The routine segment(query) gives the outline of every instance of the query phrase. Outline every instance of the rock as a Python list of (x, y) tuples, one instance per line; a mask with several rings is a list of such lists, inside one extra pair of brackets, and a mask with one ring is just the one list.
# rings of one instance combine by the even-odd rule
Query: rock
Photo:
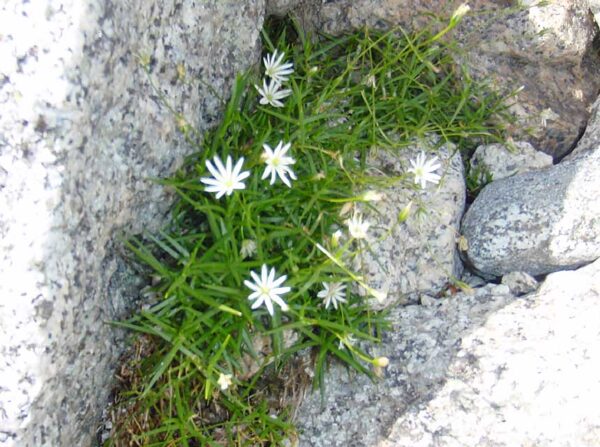
[[(459, 41), (462, 48), (460, 60), (469, 67), (474, 78), (485, 81), (505, 94), (522, 86), (522, 90), (514, 100), (510, 111), (517, 119), (517, 125), (511, 130), (515, 138), (527, 139), (534, 145), (558, 160), (571, 150), (585, 127), (589, 114), (588, 108), (595, 98), (600, 87), (600, 56), (594, 48), (594, 41), (598, 28), (589, 10), (596, 0), (564, 0), (537, 7), (532, 0), (523, 3), (523, 9), (514, 6), (514, 2), (491, 0), (468, 1), (472, 10), (448, 37)], [(382, 28), (399, 25), (408, 31), (421, 29), (432, 22), (429, 13), (449, 17), (461, 2), (444, 0), (433, 2), (429, 0), (413, 0), (408, 8), (406, 0), (331, 0), (324, 2), (317, 0), (297, 2), (294, 11), (306, 27), (332, 34), (337, 34), (367, 25)]]
[(291, 11), (294, 6), (298, 3), (298, 0), (266, 0), (266, 7), (265, 7), (267, 15), (272, 15), (280, 17), (284, 16)]
[(374, 385), (366, 377), (349, 375), (344, 368), (334, 363), (326, 380), (327, 387), (323, 407), (317, 392), (308, 396), (298, 411), (298, 423), (301, 429), (300, 445), (307, 446), (441, 446), (511, 447), (516, 445), (579, 446), (596, 446), (600, 444), (600, 408), (596, 404), (600, 383), (597, 372), (600, 367), (600, 352), (597, 347), (600, 341), (598, 297), (600, 293), (600, 260), (579, 270), (550, 274), (537, 293), (517, 299), (511, 295), (495, 295), (492, 285), (478, 289), (474, 295), (457, 295), (437, 307), (409, 306), (392, 311), (393, 330), (387, 333), (376, 353), (391, 358), (382, 381)]
[(597, 323), (600, 317), (598, 298), (600, 291), (600, 262), (574, 272), (561, 272), (550, 275), (537, 294), (514, 302), (491, 315), (486, 323), (462, 339), (460, 350), (446, 372), (446, 381), (440, 388), (403, 414), (394, 424), (384, 442), (377, 444), (383, 447), (402, 446), (427, 447), (433, 445), (442, 447), (471, 445), (501, 447), (530, 445), (591, 447), (600, 445), (600, 410), (596, 402), (600, 387), (597, 371), (600, 366), (600, 333)]
[(522, 271), (534, 276), (565, 269), (575, 268), (600, 257), (600, 179), (596, 173), (600, 164), (600, 146), (589, 152), (583, 157), (566, 161), (546, 169), (519, 174), (490, 183), (481, 192), (467, 212), (463, 220), (461, 232), (468, 242), (468, 250), (464, 254), (467, 262), (483, 275), (492, 276), (501, 276), (514, 271)]
[(508, 287), (510, 291), (513, 295), (518, 296), (524, 295), (534, 291), (537, 289), (538, 283), (535, 279), (526, 273), (522, 272), (512, 272), (503, 276), (501, 282)]
[(553, 161), (552, 157), (542, 152), (538, 152), (528, 142), (516, 142), (513, 147), (509, 148), (501, 144), (494, 144), (482, 145), (477, 148), (471, 159), (471, 167), (482, 167), (488, 170), (492, 175), (494, 180), (498, 180), (519, 173), (542, 168), (553, 165)]
[[(444, 145), (433, 151), (433, 141), (423, 141), (418, 144), (407, 147), (393, 154), (382, 150), (372, 154), (367, 162), (370, 167), (391, 176), (405, 175), (410, 165), (408, 160), (413, 159), (424, 149), (430, 159), (437, 154), (443, 167), (438, 173), (444, 174), (439, 185), (428, 184), (426, 189), (415, 189), (412, 174), (407, 174), (410, 184), (399, 182), (383, 190), (383, 199), (369, 207), (362, 207), (366, 218), (372, 224), (369, 230), (369, 249), (363, 252), (357, 267), (365, 277), (369, 286), (387, 292), (387, 299), (382, 303), (374, 304), (375, 309), (399, 302), (416, 302), (420, 294), (435, 295), (454, 278), (458, 278), (463, 269), (456, 248), (456, 236), (464, 207), (466, 193), (463, 167), (459, 153), (450, 145)], [(413, 202), (409, 216), (404, 222), (398, 223), (398, 215), (411, 201)]]
[(592, 111), (585, 132), (579, 141), (575, 149), (570, 154), (565, 157), (565, 160), (572, 160), (578, 158), (584, 158), (594, 153), (600, 145), (600, 96), (598, 96), (592, 107)]
[(400, 416), (440, 387), (446, 379), (446, 372), (460, 346), (460, 341), (471, 329), (482, 325), (491, 313), (514, 300), (512, 296), (493, 295), (493, 285), (476, 290), (474, 295), (457, 294), (453, 298), (440, 300), (440, 304), (436, 306), (411, 305), (392, 309), (390, 314), (391, 328), (383, 334), (383, 343), (369, 350), (372, 356), (387, 356), (391, 363), (385, 368), (383, 380), (374, 383), (364, 375), (349, 374), (346, 368), (337, 363), (332, 363), (325, 377), (325, 398), (322, 405), (318, 391), (309, 395), (297, 411), (297, 424), (301, 434), (299, 446), (374, 446), (386, 438), (386, 434)]
[(566, 268), (574, 268), (600, 257), (600, 181), (596, 172), (600, 164), (600, 96), (594, 104), (590, 120), (585, 132), (574, 151), (559, 164), (540, 171), (520, 174), (487, 185), (473, 204), (463, 219), (462, 233), (468, 241), (467, 261), (485, 275), (500, 276), (516, 270), (538, 275)]
[[(110, 391), (115, 365), (124, 344), (124, 335), (106, 322), (124, 317), (139, 293), (140, 284), (119, 258), (112, 240), (121, 227), (129, 234), (161, 226), (170, 201), (163, 188), (148, 179), (172, 174), (192, 148), (176, 130), (186, 120), (202, 130), (217, 119), (236, 73), (258, 61), (259, 37), (264, 11), (263, 0), (229, 0), (216, 2), (94, 1), (31, 2), (8, 0), (1, 5), (2, 35), (0, 42), (0, 189), (0, 257), (2, 305), (0, 309), (0, 378), (0, 446), (88, 446)], [(178, 117), (163, 104), (162, 96), (172, 105)]]

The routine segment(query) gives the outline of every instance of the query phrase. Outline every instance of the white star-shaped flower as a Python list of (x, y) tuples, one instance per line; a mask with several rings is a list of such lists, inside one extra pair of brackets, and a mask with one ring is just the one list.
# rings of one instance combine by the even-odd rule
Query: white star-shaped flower
[(365, 239), (367, 236), (367, 232), (371, 222), (363, 221), (361, 214), (355, 214), (352, 218), (347, 220), (346, 223), (348, 227), (349, 232), (352, 237), (356, 239)]
[(414, 184), (420, 184), (423, 189), (425, 189), (428, 181), (433, 184), (437, 184), (441, 177), (440, 175), (433, 173), (442, 166), (438, 163), (438, 157), (434, 156), (431, 160), (427, 160), (425, 153), (421, 152), (417, 156), (416, 160), (410, 160), (411, 168), (407, 170), (415, 175)]
[(293, 180), (297, 179), (293, 171), (288, 167), (296, 162), (294, 159), (286, 155), (291, 146), (291, 142), (283, 145), (283, 141), (280, 141), (274, 150), (268, 144), (263, 144), (264, 152), (261, 157), (265, 162), (267, 166), (262, 176), (262, 180), (271, 175), (270, 184), (273, 185), (278, 177), (289, 187), (291, 187), (291, 183), (288, 176)]
[(245, 189), (245, 185), (242, 181), (250, 175), (249, 171), (240, 172), (244, 161), (243, 157), (238, 160), (234, 167), (231, 157), (227, 156), (225, 167), (219, 157), (215, 156), (212, 164), (210, 160), (206, 160), (206, 166), (213, 177), (204, 177), (199, 180), (206, 185), (205, 191), (210, 192), (215, 192), (217, 200), (224, 195), (231, 195), (235, 189)]
[(263, 58), (263, 60), (265, 67), (265, 75), (270, 77), (274, 81), (280, 83), (280, 84), (287, 81), (290, 74), (294, 72), (292, 63), (282, 63), (285, 53), (280, 53), (278, 58), (278, 52), (276, 49), (273, 53)]
[(338, 282), (329, 283), (323, 282), (323, 289), (316, 295), (324, 300), (324, 305), (327, 310), (331, 304), (337, 311), (338, 303), (346, 303), (345, 294), (345, 290), (346, 286), (342, 283)]
[(260, 103), (264, 105), (269, 104), (275, 107), (283, 107), (283, 103), (279, 100), (291, 95), (291, 90), (287, 89), (281, 89), (281, 84), (273, 80), (269, 83), (266, 79), (263, 79), (263, 85), (261, 89), (257, 84), (255, 87), (261, 96)]
[(256, 309), (264, 303), (270, 315), (273, 316), (274, 314), (273, 302), (279, 305), (283, 311), (288, 311), (288, 305), (282, 299), (280, 295), (287, 293), (292, 289), (289, 287), (280, 287), (287, 278), (286, 274), (276, 279), (276, 275), (275, 268), (268, 269), (267, 265), (263, 264), (261, 270), (261, 277), (251, 270), (250, 274), (254, 282), (245, 280), (244, 284), (253, 291), (248, 297), (249, 300), (255, 300), (251, 307), (252, 309)]

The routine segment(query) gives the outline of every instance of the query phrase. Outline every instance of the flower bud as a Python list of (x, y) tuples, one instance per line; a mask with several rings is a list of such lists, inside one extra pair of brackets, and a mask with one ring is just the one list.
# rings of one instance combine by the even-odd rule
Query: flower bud
[(462, 3), (456, 10), (453, 14), (451, 18), (451, 22), (457, 22), (461, 20), (462, 18), (470, 9), (469, 5), (466, 3)]
[(407, 220), (408, 216), (409, 216), (412, 205), (412, 201), (411, 201), (399, 212), (398, 217), (398, 223), (402, 223)]
[(364, 201), (369, 202), (373, 201), (374, 202), (379, 201), (383, 199), (383, 194), (379, 192), (372, 190), (370, 190), (362, 194), (361, 199)]
[(339, 242), (342, 235), (342, 233), (339, 229), (332, 234), (331, 242), (332, 246), (332, 247), (336, 248), (339, 246)]
[(382, 357), (378, 357), (374, 359), (373, 360), (373, 364), (377, 367), (384, 368), (388, 366), (389, 364), (389, 360), (387, 357), (383, 356)]

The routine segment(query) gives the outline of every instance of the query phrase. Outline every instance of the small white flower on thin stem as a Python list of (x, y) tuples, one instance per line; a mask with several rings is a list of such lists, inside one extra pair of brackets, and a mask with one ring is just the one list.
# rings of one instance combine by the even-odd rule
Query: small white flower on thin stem
[(245, 239), (242, 242), (240, 250), (240, 255), (242, 259), (245, 259), (250, 257), (256, 252), (257, 246), (255, 240)]
[(245, 280), (244, 284), (253, 291), (248, 297), (249, 300), (255, 300), (251, 307), (252, 309), (256, 309), (264, 303), (270, 315), (273, 316), (274, 312), (273, 302), (279, 305), (284, 312), (289, 309), (287, 304), (281, 299), (280, 295), (287, 293), (292, 289), (289, 287), (280, 287), (287, 278), (286, 274), (276, 279), (276, 275), (275, 268), (268, 269), (267, 265), (263, 264), (261, 270), (261, 277), (251, 270), (250, 274), (254, 282)]
[(438, 163), (438, 157), (434, 156), (431, 160), (427, 160), (425, 153), (421, 152), (417, 156), (416, 160), (410, 160), (411, 168), (407, 170), (415, 175), (414, 184), (420, 184), (423, 189), (425, 189), (428, 181), (433, 184), (437, 184), (441, 177), (440, 175), (433, 173), (442, 166)]
[(230, 374), (226, 374), (220, 373), (220, 374), (219, 378), (217, 382), (221, 390), (223, 391), (227, 389), (231, 386), (232, 382), (232, 375)]
[(280, 84), (287, 81), (290, 74), (294, 72), (292, 63), (283, 63), (283, 59), (285, 55), (283, 52), (278, 55), (278, 51), (276, 49), (273, 53), (263, 58), (263, 60), (265, 67), (265, 75), (270, 77), (274, 81), (280, 83)]
[(291, 94), (291, 90), (287, 89), (281, 89), (281, 84), (273, 80), (269, 83), (266, 79), (263, 79), (263, 85), (261, 89), (257, 84), (255, 87), (261, 96), (261, 99), (259, 100), (260, 104), (266, 105), (268, 104), (274, 107), (283, 107), (283, 104), (280, 100), (287, 97)]
[(325, 309), (328, 309), (331, 304), (337, 311), (338, 307), (338, 303), (346, 303), (345, 294), (345, 290), (346, 286), (340, 282), (334, 282), (332, 283), (322, 282), (324, 289), (318, 292), (317, 296), (324, 300)]
[(225, 167), (220, 158), (215, 156), (212, 164), (210, 160), (206, 160), (206, 166), (213, 178), (204, 177), (199, 180), (208, 186), (204, 190), (208, 192), (215, 192), (217, 200), (224, 195), (231, 195), (235, 189), (245, 189), (245, 185), (242, 181), (250, 175), (249, 171), (240, 172), (245, 158), (240, 158), (234, 166), (231, 157), (227, 156)]
[(283, 145), (283, 141), (280, 141), (274, 150), (268, 144), (263, 144), (264, 151), (262, 157), (267, 166), (261, 178), (264, 179), (271, 175), (270, 184), (273, 185), (278, 177), (289, 187), (291, 187), (291, 183), (288, 176), (295, 181), (297, 178), (289, 166), (295, 163), (294, 159), (286, 155), (291, 146), (291, 142)]
[(367, 231), (370, 226), (370, 222), (366, 221), (367, 220), (363, 221), (361, 214), (354, 214), (352, 218), (348, 219), (346, 222), (351, 236), (356, 239), (365, 239), (367, 236)]

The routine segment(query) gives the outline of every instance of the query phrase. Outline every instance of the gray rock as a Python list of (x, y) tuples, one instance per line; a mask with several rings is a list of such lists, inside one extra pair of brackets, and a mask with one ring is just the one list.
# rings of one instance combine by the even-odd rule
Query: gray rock
[[(123, 335), (106, 322), (122, 318), (133, 305), (141, 285), (119, 260), (112, 239), (121, 227), (128, 233), (159, 227), (170, 201), (163, 188), (148, 179), (172, 174), (192, 148), (176, 130), (184, 119), (203, 130), (218, 117), (223, 106), (219, 95), (227, 96), (235, 74), (258, 60), (259, 37), (264, 11), (263, 0), (229, 0), (216, 2), (96, 1), (31, 2), (8, 0), (1, 5), (2, 35), (0, 42), (0, 220), (0, 293), (3, 298), (0, 310), (0, 446), (88, 446), (111, 387), (113, 371), (123, 344)], [(174, 113), (162, 103), (162, 96), (174, 107)]]
[(515, 271), (522, 271), (534, 276), (564, 269), (575, 268), (600, 257), (600, 180), (596, 174), (600, 163), (600, 147), (585, 158), (563, 162), (550, 168), (519, 174), (490, 183), (482, 191), (464, 216), (461, 233), (468, 240), (468, 250), (463, 252), (468, 262), (483, 275), (500, 276)]
[(516, 296), (520, 296), (532, 292), (536, 290), (538, 286), (538, 282), (531, 276), (524, 272), (512, 272), (503, 276), (501, 282), (509, 288), (510, 292)]
[(351, 373), (337, 363), (331, 364), (325, 379), (325, 399), (322, 406), (318, 391), (308, 396), (298, 409), (297, 423), (301, 433), (299, 445), (306, 446), (356, 447), (377, 445), (386, 438), (386, 434), (401, 415), (435, 392), (446, 381), (446, 371), (451, 364), (460, 346), (460, 340), (474, 328), (482, 325), (491, 313), (514, 300), (511, 295), (494, 295), (493, 290), (494, 286), (490, 285), (476, 290), (474, 295), (457, 294), (452, 298), (440, 300), (438, 305), (432, 306), (411, 305), (391, 310), (390, 319), (393, 327), (384, 334), (383, 344), (370, 350), (372, 356), (387, 356), (391, 363), (385, 368), (383, 380), (374, 383), (365, 376)]
[(474, 273), (467, 270), (465, 270), (462, 275), (460, 279), (472, 288), (477, 288), (485, 286), (487, 284), (485, 280), (479, 276), (475, 275)]
[(498, 180), (515, 174), (550, 166), (554, 163), (552, 157), (542, 152), (536, 151), (531, 144), (524, 142), (517, 142), (510, 148), (501, 144), (494, 144), (482, 145), (477, 148), (471, 159), (471, 167), (485, 167), (492, 175), (494, 180)]
[[(593, 49), (593, 42), (598, 29), (589, 10), (597, 0), (564, 0), (537, 7), (531, 1), (525, 2), (528, 7), (521, 10), (512, 2), (500, 2), (496, 0), (469, 1), (472, 11), (449, 37), (458, 39), (463, 49), (461, 59), (470, 69), (476, 79), (484, 80), (502, 92), (508, 92), (523, 87), (511, 109), (519, 123), (512, 130), (513, 136), (528, 140), (537, 147), (556, 158), (562, 157), (573, 147), (585, 127), (589, 114), (588, 107), (594, 100), (600, 87), (600, 57)], [(428, 13), (449, 17), (460, 2), (444, 0), (413, 0), (408, 8), (406, 0), (332, 0), (325, 2), (318, 0), (305, 0), (296, 6), (295, 11), (304, 25), (326, 33), (338, 34), (350, 29), (356, 29), (366, 25), (382, 28), (400, 24), (405, 30), (419, 30), (432, 22)]]
[[(464, 207), (466, 193), (463, 167), (459, 154), (452, 145), (443, 145), (437, 150), (432, 150), (432, 141), (423, 141), (394, 153), (383, 151), (371, 154), (368, 165), (391, 176), (405, 175), (410, 166), (409, 159), (415, 159), (420, 151), (424, 150), (430, 158), (437, 155), (442, 165), (438, 173), (443, 177), (438, 185), (428, 184), (426, 189), (416, 189), (413, 184), (413, 175), (409, 173), (406, 182), (399, 182), (381, 191), (385, 197), (368, 208), (363, 207), (365, 216), (373, 224), (369, 230), (369, 248), (359, 259), (357, 267), (365, 276), (370, 287), (387, 292), (387, 299), (374, 307), (385, 307), (398, 302), (416, 301), (420, 294), (435, 295), (454, 278), (458, 278), (463, 270), (456, 248), (456, 237)], [(398, 224), (399, 213), (412, 201), (413, 203), (408, 219)]]
[(579, 141), (575, 149), (570, 154), (566, 156), (564, 160), (571, 160), (579, 158), (584, 158), (594, 153), (600, 145), (600, 96), (598, 96), (592, 107), (592, 111), (585, 132)]
[(528, 445), (593, 447), (600, 445), (600, 410), (596, 401), (600, 391), (600, 379), (597, 373), (600, 363), (600, 352), (597, 348), (600, 341), (598, 297), (600, 293), (600, 261), (574, 272), (561, 272), (550, 275), (537, 294), (515, 301), (491, 315), (485, 323), (462, 339), (460, 349), (446, 372), (446, 380), (443, 386), (401, 416), (394, 424), (381, 446), (442, 447), (474, 445), (485, 447), (507, 447)]
[(383, 379), (375, 385), (364, 377), (350, 375), (337, 364), (331, 365), (323, 407), (317, 394), (309, 395), (298, 411), (298, 423), (301, 429), (300, 446), (409, 446), (413, 447), (452, 446), (512, 447), (518, 445), (573, 446), (590, 447), (600, 445), (600, 408), (596, 403), (600, 388), (597, 372), (600, 365), (600, 352), (597, 347), (600, 341), (598, 297), (600, 293), (600, 261), (579, 270), (550, 274), (537, 293), (517, 299), (511, 295), (496, 295), (497, 286), (485, 286), (472, 295), (459, 294), (437, 307), (409, 306), (392, 311), (393, 330), (388, 333), (376, 353), (391, 358)]
[(266, 14), (269, 15), (280, 16), (278, 17), (284, 16), (291, 11), (293, 7), (299, 3), (299, 0), (266, 0)]

